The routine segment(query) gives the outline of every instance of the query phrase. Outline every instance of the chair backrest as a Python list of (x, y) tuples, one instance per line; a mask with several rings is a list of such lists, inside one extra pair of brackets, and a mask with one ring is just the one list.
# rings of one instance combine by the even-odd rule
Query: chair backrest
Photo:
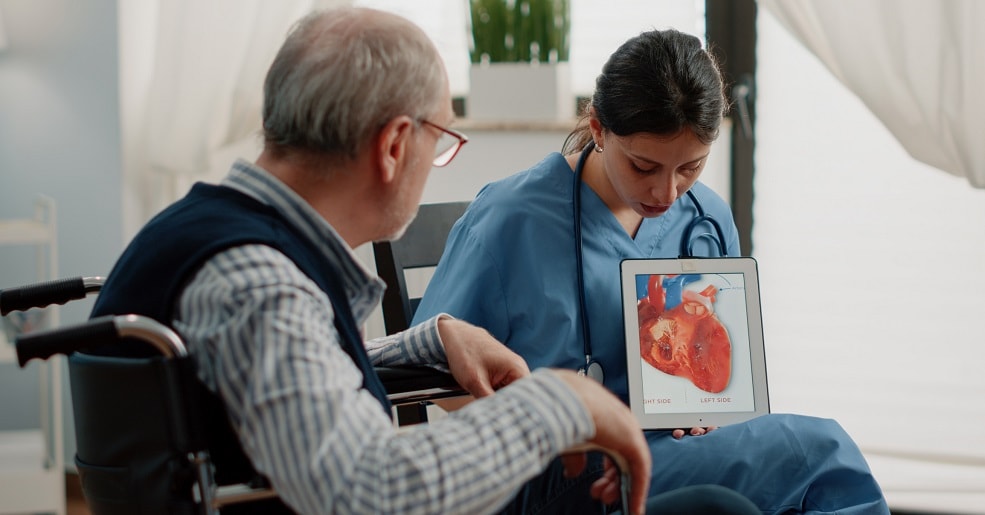
[(106, 357), (75, 353), (69, 356), (70, 390), (72, 394), (77, 446), (75, 461), (88, 508), (97, 514), (197, 512), (194, 498), (195, 466), (186, 456), (198, 448), (197, 437), (189, 437), (188, 412), (175, 390), (182, 387), (181, 377), (187, 377), (188, 359), (173, 360)]
[(408, 328), (420, 301), (420, 295), (409, 292), (407, 270), (436, 267), (443, 252), (447, 237), (454, 223), (462, 216), (469, 204), (468, 200), (456, 202), (425, 204), (420, 206), (417, 216), (400, 239), (390, 242), (378, 242), (373, 244), (377, 272), (387, 285), (382, 304), (385, 329), (387, 334), (392, 334)]
[[(443, 252), (448, 235), (455, 222), (462, 216), (470, 202), (466, 201), (441, 203), (421, 204), (417, 215), (400, 239), (388, 242), (377, 242), (373, 244), (377, 272), (387, 286), (382, 302), (382, 309), (386, 334), (393, 334), (407, 329), (420, 302), (420, 295), (411, 293), (407, 272), (411, 270), (428, 269), (436, 266)], [(399, 425), (411, 425), (427, 421), (429, 417), (427, 407), (432, 399), (423, 399), (415, 403), (407, 403), (396, 406), (396, 417)], [(452, 396), (463, 393), (456, 385), (444, 391), (441, 396), (448, 396), (449, 391), (454, 392)], [(385, 371), (389, 376), (393, 371)], [(416, 378), (415, 383), (421, 383)], [(417, 388), (424, 389), (418, 384)]]
[[(276, 498), (276, 494), (250, 467), (225, 419), (219, 402), (195, 377), (195, 367), (180, 337), (169, 328), (145, 316), (125, 315), (100, 317), (78, 324), (22, 335), (15, 342), (18, 359), (22, 366), (33, 358), (46, 359), (59, 353), (68, 355), (71, 390), (76, 431), (76, 463), (89, 510), (96, 515), (199, 513), (205, 515), (224, 513), (292, 513)], [(133, 346), (147, 344), (161, 352), (159, 357), (140, 358), (96, 355), (84, 353), (107, 346)], [(225, 464), (211, 450), (220, 448)]]

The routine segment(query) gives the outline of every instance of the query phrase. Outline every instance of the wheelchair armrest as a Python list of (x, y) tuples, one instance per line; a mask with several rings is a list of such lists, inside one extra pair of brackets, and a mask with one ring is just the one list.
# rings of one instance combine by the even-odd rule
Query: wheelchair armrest
[(460, 387), (450, 373), (442, 372), (425, 366), (401, 366), (399, 367), (376, 367), (375, 371), (383, 384), (390, 401), (395, 404), (405, 403), (465, 395), (465, 391)]

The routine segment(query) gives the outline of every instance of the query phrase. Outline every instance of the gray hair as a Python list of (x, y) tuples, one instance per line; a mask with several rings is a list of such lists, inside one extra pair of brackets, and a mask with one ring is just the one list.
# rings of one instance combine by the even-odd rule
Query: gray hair
[(355, 157), (382, 126), (397, 116), (407, 115), (417, 120), (435, 112), (442, 97), (445, 78), (443, 63), (431, 40), (415, 24), (395, 15), (370, 9), (343, 8), (312, 13), (299, 21), (292, 29), (269, 69), (264, 86), (263, 129), (266, 144), (284, 149), (294, 149), (324, 155)]

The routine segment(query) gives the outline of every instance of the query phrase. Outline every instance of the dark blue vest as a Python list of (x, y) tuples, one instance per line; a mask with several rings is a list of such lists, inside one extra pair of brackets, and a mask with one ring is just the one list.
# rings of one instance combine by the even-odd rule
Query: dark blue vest
[(204, 262), (216, 254), (231, 247), (249, 244), (263, 244), (279, 250), (288, 257), (327, 294), (333, 306), (335, 323), (343, 348), (363, 373), (363, 386), (377, 398), (388, 415), (391, 409), (385, 391), (367, 355), (337, 270), (317, 247), (274, 209), (230, 188), (199, 183), (194, 186), (188, 195), (159, 214), (141, 230), (117, 262), (99, 293), (91, 317), (112, 314), (138, 314), (150, 317), (171, 327), (180, 293)]

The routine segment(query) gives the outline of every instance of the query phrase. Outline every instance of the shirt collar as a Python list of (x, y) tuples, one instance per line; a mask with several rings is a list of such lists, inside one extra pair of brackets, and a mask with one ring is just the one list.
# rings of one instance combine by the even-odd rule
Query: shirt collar
[(363, 265), (354, 252), (327, 221), (293, 190), (264, 169), (240, 158), (233, 165), (227, 176), (222, 181), (220, 185), (231, 188), (274, 208), (293, 224), (322, 251), (341, 272), (346, 294), (352, 306), (353, 316), (362, 324), (382, 298), (385, 283)]

